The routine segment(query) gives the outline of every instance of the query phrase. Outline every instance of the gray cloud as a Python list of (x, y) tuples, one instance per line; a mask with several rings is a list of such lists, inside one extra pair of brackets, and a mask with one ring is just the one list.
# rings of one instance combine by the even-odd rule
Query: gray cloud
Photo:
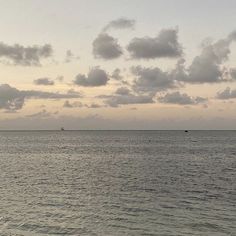
[(132, 40), (127, 47), (127, 49), (130, 53), (132, 58), (141, 59), (145, 59), (166, 58), (174, 58), (178, 57), (182, 55), (182, 46), (179, 44), (178, 39), (178, 31), (175, 29), (165, 29), (160, 32), (158, 36), (154, 38), (148, 37), (140, 38), (136, 38), (132, 39)]
[(112, 72), (111, 77), (112, 78), (116, 80), (122, 80), (123, 78), (123, 76), (121, 74), (121, 70), (118, 68), (117, 68)]
[(90, 104), (91, 105), (85, 104), (84, 104), (78, 101), (73, 102), (69, 102), (67, 99), (63, 105), (64, 108), (79, 108), (83, 107), (90, 108), (101, 108), (102, 106), (102, 105), (94, 103)]
[(87, 105), (88, 108), (99, 108), (104, 107), (102, 105), (95, 103), (90, 104), (92, 105)]
[(104, 95), (99, 97), (101, 98), (105, 98), (104, 103), (112, 107), (118, 107), (119, 105), (138, 104), (144, 104), (153, 103), (153, 96), (151, 95), (138, 95), (132, 94), (130, 90), (126, 88), (122, 87), (117, 89), (114, 95)]
[(134, 89), (137, 91), (150, 92), (154, 92), (166, 90), (171, 88), (175, 88), (177, 85), (176, 81), (172, 79), (172, 78), (168, 72), (164, 72), (160, 69), (158, 67), (152, 68), (144, 68), (140, 66), (135, 67), (131, 68), (131, 71), (136, 77), (134, 81)]
[(65, 63), (69, 63), (75, 60), (79, 59), (79, 57), (74, 55), (71, 50), (67, 50), (66, 52)]
[(93, 87), (106, 85), (109, 79), (109, 78), (106, 72), (98, 67), (93, 67), (89, 72), (87, 76), (82, 74), (78, 74), (75, 79), (74, 82), (74, 84), (81, 86), (88, 87)]
[(225, 100), (230, 99), (235, 99), (236, 97), (236, 88), (235, 90), (231, 90), (228, 86), (224, 91), (220, 92), (218, 92), (216, 98), (219, 99)]
[(49, 117), (53, 114), (50, 112), (46, 111), (46, 109), (43, 109), (42, 111), (29, 115), (26, 117), (37, 118), (42, 118)]
[(232, 80), (236, 80), (236, 68), (232, 68), (231, 70), (230, 68), (230, 75)]
[(214, 43), (208, 43), (203, 46), (201, 54), (193, 59), (192, 64), (186, 69), (184, 65), (184, 61), (182, 58), (177, 64), (176, 69), (172, 71), (172, 75), (174, 79), (185, 82), (190, 83), (211, 83), (228, 82), (235, 78), (236, 74), (233, 69), (228, 69), (222, 65), (226, 60), (227, 62), (230, 52), (230, 44), (236, 40), (236, 32), (232, 32), (226, 39), (221, 39)]
[(126, 95), (130, 94), (130, 90), (128, 88), (124, 87), (121, 87), (117, 89), (115, 93), (119, 95)]
[(7, 84), (3, 84), (1, 85), (0, 86), (0, 109), (4, 109), (10, 111), (14, 111), (22, 109), (24, 105), (26, 99), (33, 99), (31, 98), (38, 99), (53, 99), (74, 98), (78, 98), (79, 96), (80, 95), (68, 94), (55, 93), (39, 91), (31, 90), (19, 90)]
[(104, 27), (103, 31), (106, 31), (112, 29), (129, 29), (133, 30), (135, 26), (135, 20), (124, 18), (121, 18), (114, 20), (110, 22)]
[(68, 108), (73, 108), (78, 107), (76, 108), (80, 107), (83, 107), (84, 105), (80, 102), (79, 101), (73, 102), (72, 103), (67, 100), (66, 100), (63, 105), (63, 107)]
[(232, 31), (228, 36), (228, 40), (231, 41), (236, 41), (236, 30)]
[(188, 95), (185, 93), (181, 94), (180, 92), (174, 92), (172, 93), (168, 93), (164, 96), (158, 98), (158, 100), (162, 103), (178, 104), (181, 105), (197, 105), (197, 104), (206, 102), (207, 100), (206, 98), (198, 97), (192, 97)]
[(64, 78), (64, 76), (60, 75), (58, 76), (57, 76), (55, 80), (60, 81), (58, 82), (63, 82)]
[(35, 80), (34, 79), (34, 84), (39, 85), (54, 85), (54, 81), (49, 78), (40, 78)]
[(119, 57), (123, 54), (121, 47), (118, 43), (116, 39), (109, 35), (105, 33), (102, 33), (98, 35), (98, 36), (93, 42), (93, 53), (96, 59), (97, 58), (101, 58), (106, 60), (115, 59)]
[(24, 47), (24, 46), (17, 44), (13, 45), (13, 46), (5, 44), (6, 43), (1, 42), (0, 45), (0, 58), (3, 58), (4, 60), (3, 62), (15, 65), (28, 66), (39, 66), (41, 63), (41, 59), (43, 59), (47, 58), (51, 56), (53, 51), (51, 45), (47, 44), (40, 46), (35, 45), (35, 46)]
[(203, 45), (202, 51), (200, 55), (195, 57), (189, 67), (185, 67), (185, 60), (182, 58), (179, 59), (174, 69), (170, 71), (163, 71), (157, 67), (151, 68), (145, 68), (138, 66), (131, 69), (132, 72), (136, 77), (133, 84), (135, 90), (145, 92), (155, 92), (182, 86), (186, 83), (196, 84), (207, 83), (234, 82), (236, 78), (236, 70), (233, 68), (227, 68), (223, 63), (227, 61), (230, 53), (230, 44), (236, 39), (235, 32), (229, 35), (226, 39), (221, 39), (214, 43), (210, 43), (208, 42)]

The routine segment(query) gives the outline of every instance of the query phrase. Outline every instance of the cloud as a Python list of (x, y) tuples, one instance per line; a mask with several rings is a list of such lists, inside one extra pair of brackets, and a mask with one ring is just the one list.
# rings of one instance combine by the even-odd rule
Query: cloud
[(227, 68), (222, 64), (227, 61), (230, 53), (230, 46), (232, 42), (236, 40), (236, 32), (232, 32), (226, 39), (221, 39), (214, 43), (208, 43), (210, 42), (204, 44), (200, 55), (196, 56), (193, 60), (191, 64), (188, 68), (185, 67), (183, 58), (178, 61), (176, 69), (172, 71), (172, 76), (177, 80), (189, 83), (194, 83), (198, 84), (205, 83), (214, 83), (227, 82), (231, 81), (235, 78), (236, 74), (234, 69)]
[(135, 20), (124, 18), (121, 18), (114, 20), (110, 22), (104, 27), (103, 31), (106, 31), (112, 29), (129, 29), (133, 30), (135, 27), (135, 22), (136, 24)]
[(79, 108), (83, 107), (90, 108), (98, 108), (102, 107), (102, 105), (95, 103), (89, 104), (91, 105), (85, 104), (84, 104), (78, 101), (72, 102), (72, 103), (67, 100), (63, 105), (64, 108)]
[(80, 96), (76, 94), (67, 94), (55, 93), (39, 91), (31, 90), (19, 90), (7, 84), (3, 84), (1, 85), (0, 86), (0, 109), (2, 109), (10, 111), (16, 111), (21, 109), (24, 105), (26, 99), (33, 99), (31, 98), (38, 99), (56, 99), (73, 98), (77, 98)]
[(74, 84), (81, 86), (88, 87), (94, 87), (106, 85), (109, 80), (109, 78), (106, 72), (98, 67), (93, 67), (89, 72), (87, 76), (83, 74), (78, 74), (75, 79), (74, 82)]
[(5, 60), (1, 62), (3, 62), (15, 65), (28, 66), (40, 66), (41, 64), (41, 60), (49, 57), (52, 56), (53, 51), (51, 45), (47, 44), (40, 46), (35, 45), (35, 46), (24, 47), (24, 46), (17, 44), (13, 45), (13, 46), (5, 44), (6, 43), (1, 42), (0, 45), (0, 58), (2, 58)]
[(118, 43), (116, 39), (109, 35), (105, 33), (102, 33), (98, 35), (98, 36), (93, 42), (93, 53), (96, 59), (97, 58), (101, 58), (107, 60), (119, 58), (123, 53), (121, 47)]
[(235, 99), (236, 97), (236, 88), (235, 90), (231, 90), (228, 86), (224, 91), (220, 92), (218, 92), (216, 98), (219, 99), (225, 100), (230, 99)]
[(235, 81), (236, 77), (236, 72), (235, 68), (228, 68), (224, 64), (228, 59), (230, 52), (230, 45), (236, 38), (236, 33), (234, 32), (229, 35), (226, 39), (221, 39), (214, 43), (208, 42), (204, 44), (201, 53), (193, 59), (192, 63), (187, 68), (185, 65), (185, 60), (181, 57), (177, 62), (175, 68), (169, 71), (163, 71), (157, 67), (146, 68), (138, 66), (131, 68), (131, 72), (136, 76), (133, 83), (133, 87), (135, 91), (144, 92), (156, 92), (178, 87), (182, 86), (186, 84), (221, 83), (222, 82), (231, 82)]
[(67, 100), (66, 100), (63, 106), (63, 107), (68, 108), (83, 107), (84, 105), (80, 102), (78, 101), (71, 103)]
[(99, 108), (104, 107), (102, 105), (95, 103), (90, 104), (92, 105), (87, 105), (88, 108)]
[(220, 41), (214, 45), (210, 45), (204, 48), (203, 48), (202, 52), (199, 56), (195, 57), (193, 61), (188, 70), (189, 70), (189, 74), (187, 82), (192, 83), (215, 83), (225, 81), (224, 75), (224, 71), (222, 70), (220, 66), (223, 61), (227, 59), (228, 53), (229, 55), (228, 45), (225, 41)]
[(168, 89), (177, 87), (177, 84), (175, 80), (173, 80), (169, 73), (163, 71), (157, 67), (151, 68), (146, 68), (139, 66), (135, 67), (131, 67), (131, 71), (136, 77), (134, 81), (134, 89), (137, 91), (150, 92), (154, 92), (166, 90)]
[(78, 57), (77, 57), (73, 54), (71, 50), (67, 50), (66, 52), (65, 63), (69, 63), (73, 61), (74, 60), (76, 60), (80, 58)]
[(43, 109), (42, 111), (29, 115), (27, 115), (27, 117), (36, 118), (42, 118), (49, 117), (53, 114), (51, 112), (47, 112), (46, 109)]
[(130, 94), (130, 90), (128, 88), (124, 87), (121, 87), (117, 89), (115, 93), (119, 95), (126, 95)]
[(164, 96), (158, 98), (158, 100), (162, 103), (178, 104), (181, 105), (197, 105), (197, 104), (206, 102), (207, 100), (206, 98), (198, 97), (192, 97), (188, 95), (185, 93), (181, 94), (180, 92), (174, 92), (172, 93), (168, 93)]
[(236, 30), (232, 31), (228, 36), (228, 40), (231, 41), (229, 42), (236, 41)]
[(57, 76), (55, 80), (60, 81), (58, 82), (63, 82), (64, 78), (64, 76), (60, 75), (58, 76)]
[(112, 107), (118, 107), (119, 105), (138, 104), (144, 104), (153, 103), (153, 96), (151, 95), (138, 95), (132, 94), (130, 90), (126, 88), (122, 87), (117, 89), (114, 95), (103, 95), (99, 97), (101, 98), (105, 98), (104, 103)]
[(231, 70), (230, 68), (230, 75), (232, 80), (236, 80), (236, 68), (232, 68)]
[(35, 80), (34, 79), (34, 84), (39, 85), (54, 85), (54, 81), (49, 78), (40, 78)]
[(117, 68), (112, 72), (111, 77), (112, 78), (116, 80), (122, 80), (123, 78), (121, 74), (121, 70), (118, 68)]
[(127, 47), (127, 49), (130, 53), (132, 58), (139, 59), (145, 59), (166, 58), (176, 58), (182, 55), (182, 46), (179, 44), (178, 39), (178, 31), (175, 29), (165, 29), (160, 32), (158, 36), (154, 38), (148, 37), (140, 38), (136, 38), (132, 39), (132, 40)]

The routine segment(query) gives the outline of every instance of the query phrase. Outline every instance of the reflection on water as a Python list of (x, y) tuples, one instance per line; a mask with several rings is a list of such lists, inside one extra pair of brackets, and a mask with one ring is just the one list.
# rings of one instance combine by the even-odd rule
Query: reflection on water
[(222, 131), (192, 131), (188, 133), (180, 131), (66, 131), (64, 132), (0, 132), (0, 235), (92, 235), (160, 235), (164, 236), (179, 235), (209, 235), (220, 236), (236, 235), (236, 132)]

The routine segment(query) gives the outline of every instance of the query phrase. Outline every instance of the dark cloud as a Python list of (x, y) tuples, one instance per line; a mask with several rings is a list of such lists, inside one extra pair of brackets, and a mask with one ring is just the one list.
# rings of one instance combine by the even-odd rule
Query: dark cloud
[(118, 43), (116, 39), (109, 35), (105, 33), (102, 33), (98, 35), (98, 36), (93, 42), (93, 53), (96, 59), (97, 58), (101, 58), (106, 60), (115, 59), (119, 57), (123, 54), (121, 47)]
[(98, 67), (93, 67), (89, 72), (87, 76), (83, 74), (78, 74), (75, 79), (74, 82), (74, 84), (81, 86), (88, 87), (93, 87), (106, 85), (109, 79), (109, 78), (106, 72)]
[(33, 46), (25, 47), (21, 45), (17, 44), (11, 46), (1, 42), (0, 45), (0, 58), (3, 58), (4, 60), (3, 62), (15, 65), (28, 66), (37, 66), (41, 65), (41, 59), (43, 59), (47, 58), (51, 56), (53, 51), (51, 45), (47, 44), (46, 44), (42, 46)]
[(166, 90), (171, 88), (175, 88), (177, 85), (176, 81), (172, 79), (172, 78), (168, 72), (163, 71), (157, 67), (151, 68), (144, 68), (140, 66), (135, 67), (131, 68), (131, 71), (136, 77), (134, 81), (134, 89), (137, 91), (150, 92), (154, 92)]
[(135, 20), (124, 18), (120, 18), (115, 20), (114, 20), (108, 23), (107, 26), (104, 27), (103, 31), (106, 31), (112, 29), (129, 29), (133, 30), (135, 26)]
[(141, 59), (145, 59), (166, 58), (174, 58), (178, 57), (182, 55), (182, 46), (179, 44), (178, 39), (178, 31), (175, 29), (166, 29), (161, 31), (157, 37), (153, 38), (149, 37), (139, 38), (135, 38), (131, 41), (127, 47), (127, 49), (130, 53), (132, 58)]
[(158, 100), (162, 103), (178, 104), (181, 105), (197, 105), (197, 104), (206, 102), (207, 100), (206, 98), (198, 97), (192, 97), (188, 95), (185, 93), (181, 94), (180, 92), (174, 92), (172, 93), (168, 93), (164, 96), (158, 98)]
[(39, 85), (54, 85), (54, 81), (49, 78), (40, 78), (35, 80), (34, 79), (34, 84)]
[(236, 88), (235, 90), (231, 90), (228, 86), (224, 91), (220, 92), (218, 92), (216, 98), (219, 99), (225, 100), (230, 99), (235, 99), (236, 97)]
[(26, 99), (33, 99), (31, 98), (38, 99), (53, 99), (74, 98), (78, 98), (78, 95), (71, 94), (67, 94), (55, 93), (39, 91), (31, 90), (19, 90), (7, 84), (3, 84), (1, 85), (0, 86), (0, 109), (4, 109), (10, 111), (14, 111), (22, 109), (24, 105)]

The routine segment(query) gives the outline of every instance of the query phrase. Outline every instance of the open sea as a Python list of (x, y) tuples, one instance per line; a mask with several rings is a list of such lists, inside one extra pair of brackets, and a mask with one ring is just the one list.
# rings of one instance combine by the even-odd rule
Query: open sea
[(187, 133), (183, 131), (45, 131), (17, 132), (0, 132), (0, 236), (22, 236), (69, 235), (78, 236), (82, 235), (121, 236), (145, 236), (183, 236), (187, 235), (196, 236), (236, 236), (236, 131), (191, 131)]

